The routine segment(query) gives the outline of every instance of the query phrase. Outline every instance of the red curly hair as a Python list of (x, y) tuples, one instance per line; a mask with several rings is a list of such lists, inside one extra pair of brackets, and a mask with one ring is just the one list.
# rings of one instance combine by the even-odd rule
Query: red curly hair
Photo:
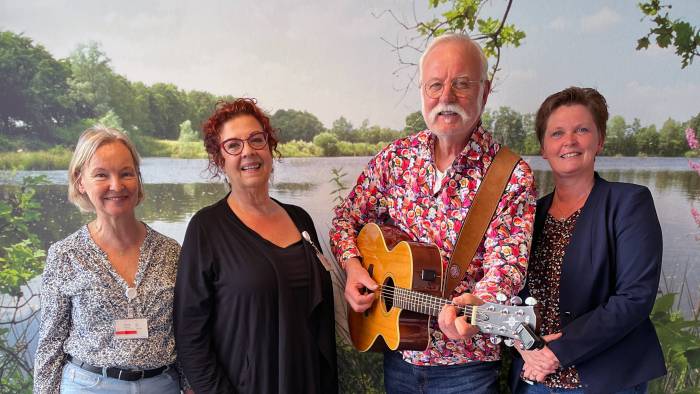
[(276, 134), (276, 130), (272, 128), (269, 118), (257, 105), (257, 100), (253, 98), (240, 98), (233, 101), (219, 101), (213, 114), (204, 122), (202, 126), (204, 145), (209, 157), (209, 162), (208, 169), (212, 174), (213, 177), (217, 177), (221, 174), (224, 163), (224, 159), (220, 147), (220, 135), (223, 125), (228, 121), (243, 115), (249, 115), (254, 117), (263, 127), (263, 131), (268, 133), (268, 148), (271, 153), (279, 158), (281, 156), (277, 148), (279, 140)]

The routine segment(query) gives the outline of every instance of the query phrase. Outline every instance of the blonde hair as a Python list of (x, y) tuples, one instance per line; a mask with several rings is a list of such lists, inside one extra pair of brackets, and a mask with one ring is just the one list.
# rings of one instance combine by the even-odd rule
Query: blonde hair
[(140, 171), (140, 158), (134, 145), (126, 134), (116, 129), (107, 127), (101, 125), (97, 125), (87, 129), (81, 134), (70, 162), (68, 173), (68, 200), (75, 205), (83, 212), (94, 212), (96, 209), (86, 194), (80, 193), (78, 185), (83, 168), (93, 157), (97, 149), (103, 145), (115, 142), (120, 142), (124, 144), (130, 152), (133, 160), (138, 179), (138, 199), (137, 206), (144, 198), (143, 184)]

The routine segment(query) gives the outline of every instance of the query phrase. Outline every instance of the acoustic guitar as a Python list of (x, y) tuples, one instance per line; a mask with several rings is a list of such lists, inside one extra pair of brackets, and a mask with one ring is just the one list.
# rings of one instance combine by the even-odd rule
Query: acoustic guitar
[[(436, 317), (445, 305), (452, 305), (452, 301), (441, 298), (442, 292), (443, 269), (439, 252), (436, 245), (411, 241), (407, 235), (397, 228), (369, 223), (363, 227), (355, 241), (362, 255), (362, 264), (379, 287), (375, 292), (376, 298), (370, 309), (360, 313), (348, 308), (350, 334), (354, 347), (360, 351), (409, 350), (426, 350), (430, 340), (430, 319)], [(528, 299), (525, 306), (488, 303), (478, 306), (456, 306), (459, 315), (466, 315), (470, 324), (476, 326), (483, 333), (492, 334), (490, 340), (494, 343), (500, 343), (501, 337), (506, 338), (505, 343), (512, 346), (514, 340), (520, 341), (522, 347), (527, 350), (542, 347), (544, 343), (535, 333), (538, 322), (534, 299)], [(501, 303), (507, 299), (502, 293), (497, 297)], [(517, 298), (510, 303), (518, 302)]]

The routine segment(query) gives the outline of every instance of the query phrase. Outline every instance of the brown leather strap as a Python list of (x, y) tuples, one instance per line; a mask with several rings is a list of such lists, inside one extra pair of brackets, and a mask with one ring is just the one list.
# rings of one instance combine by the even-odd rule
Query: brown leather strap
[(501, 146), (494, 160), (488, 168), (485, 176), (481, 183), (463, 224), (453, 253), (447, 269), (442, 291), (443, 297), (449, 298), (452, 292), (464, 277), (468, 267), (475, 255), (478, 247), (482, 241), (514, 168), (521, 158), (505, 146)]

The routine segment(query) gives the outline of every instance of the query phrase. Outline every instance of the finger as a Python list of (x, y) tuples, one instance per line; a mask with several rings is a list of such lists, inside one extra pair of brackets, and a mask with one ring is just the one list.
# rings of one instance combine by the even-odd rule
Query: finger
[(477, 328), (467, 323), (466, 317), (460, 317), (455, 319), (454, 323), (456, 330), (461, 337), (465, 339), (471, 338), (473, 336), (478, 332)]
[(556, 333), (543, 336), (542, 339), (546, 342), (550, 342), (558, 339), (561, 338), (562, 334), (561, 332), (557, 333)]
[(375, 298), (374, 294), (361, 294), (358, 288), (348, 285), (345, 290), (345, 297), (352, 309), (357, 312), (363, 312), (371, 306)]
[(470, 293), (466, 293), (452, 299), (452, 302), (458, 305), (480, 305), (484, 304), (484, 301), (474, 295)]
[(365, 268), (358, 264), (353, 264), (348, 266), (347, 272), (348, 274), (347, 283), (354, 286), (359, 287), (365, 287), (371, 290), (376, 290), (378, 286), (376, 282), (371, 278), (368, 272)]

